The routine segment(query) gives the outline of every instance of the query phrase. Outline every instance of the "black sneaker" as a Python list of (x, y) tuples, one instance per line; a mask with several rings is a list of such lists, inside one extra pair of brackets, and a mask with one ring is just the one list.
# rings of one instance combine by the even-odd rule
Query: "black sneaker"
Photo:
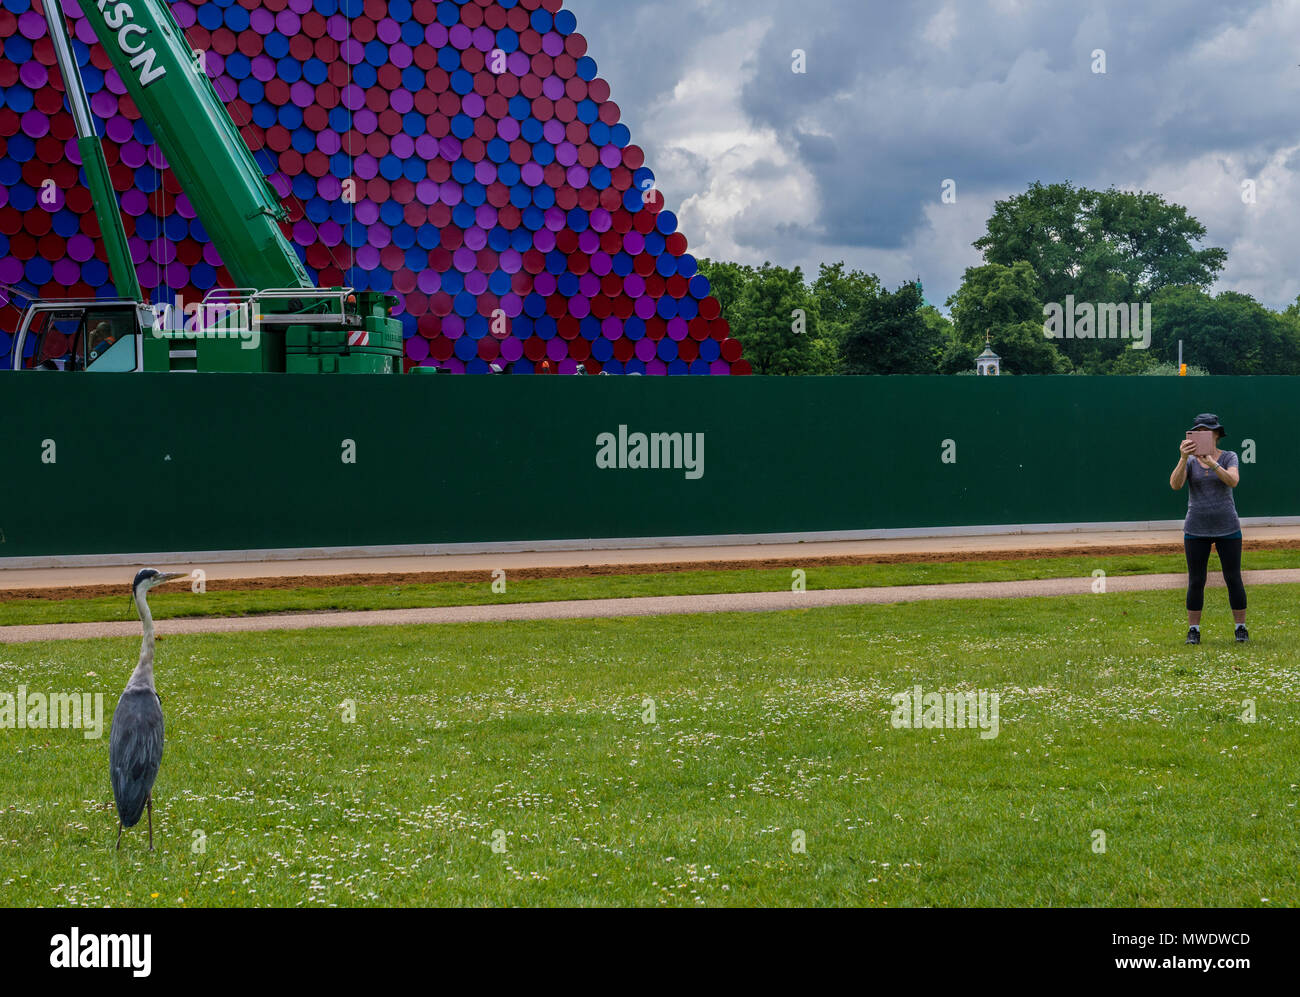
[(1240, 643), (1249, 642), (1249, 634), (1245, 624), (1237, 624), (1235, 631), (1235, 638), (1236, 642)]
[(1199, 645), (1201, 642), (1201, 637), (1199, 628), (1194, 627), (1190, 627), (1188, 633), (1185, 643), (1189, 645)]

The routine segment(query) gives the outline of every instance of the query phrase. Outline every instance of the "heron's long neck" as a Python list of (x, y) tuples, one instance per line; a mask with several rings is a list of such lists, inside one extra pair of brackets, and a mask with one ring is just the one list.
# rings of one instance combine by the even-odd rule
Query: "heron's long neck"
[(135, 600), (143, 625), (143, 638), (139, 662), (127, 686), (138, 685), (151, 690), (155, 689), (153, 668), (155, 641), (153, 621), (146, 599), (144, 591), (138, 591), (135, 595)]

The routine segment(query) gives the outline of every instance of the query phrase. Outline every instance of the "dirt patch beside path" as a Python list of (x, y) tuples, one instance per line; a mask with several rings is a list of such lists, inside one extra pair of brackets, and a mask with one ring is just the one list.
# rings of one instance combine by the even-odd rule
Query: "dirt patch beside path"
[[(1181, 543), (1153, 543), (1147, 544), (953, 551), (912, 551), (879, 554), (651, 563), (607, 564), (513, 568), (508, 571), (512, 580), (582, 578), (704, 571), (730, 571), (912, 563), (946, 563), (970, 561), (998, 561), (1049, 558), (1168, 554), (1182, 554)], [(208, 579), (205, 587), (210, 591), (230, 591), (367, 586), (384, 587), (454, 582), (477, 583), (492, 577), (489, 569), (435, 572), (371, 573)], [(0, 602), (29, 599), (60, 600), (94, 598), (127, 594), (129, 586), (126, 580), (120, 584), (106, 584), (0, 590)], [(1300, 543), (1293, 539), (1246, 540), (1244, 551), (1281, 550), (1300, 550)], [(124, 577), (131, 571), (124, 567)]]

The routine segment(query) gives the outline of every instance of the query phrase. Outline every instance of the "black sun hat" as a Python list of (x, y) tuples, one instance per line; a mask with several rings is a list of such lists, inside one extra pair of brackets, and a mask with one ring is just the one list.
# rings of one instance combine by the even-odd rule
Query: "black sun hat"
[(1195, 418), (1192, 430), (1203, 429), (1214, 430), (1226, 435), (1226, 430), (1219, 422), (1217, 415), (1210, 413), (1201, 413)]

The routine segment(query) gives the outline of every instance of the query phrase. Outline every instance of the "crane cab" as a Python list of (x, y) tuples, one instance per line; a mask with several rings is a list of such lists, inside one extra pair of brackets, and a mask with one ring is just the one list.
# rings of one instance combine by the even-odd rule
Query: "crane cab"
[(344, 288), (291, 288), (265, 290), (214, 288), (197, 304), (144, 304), (128, 298), (35, 300), (26, 307), (15, 335), (11, 364), (13, 370), (121, 372), (326, 373), (401, 373), (403, 342), (401, 322), (390, 315), (398, 300), (388, 294)]
[(154, 332), (162, 323), (156, 307), (128, 299), (67, 299), (31, 302), (25, 309), (15, 335), (12, 354), (12, 370), (119, 372), (143, 371), (155, 340)]

